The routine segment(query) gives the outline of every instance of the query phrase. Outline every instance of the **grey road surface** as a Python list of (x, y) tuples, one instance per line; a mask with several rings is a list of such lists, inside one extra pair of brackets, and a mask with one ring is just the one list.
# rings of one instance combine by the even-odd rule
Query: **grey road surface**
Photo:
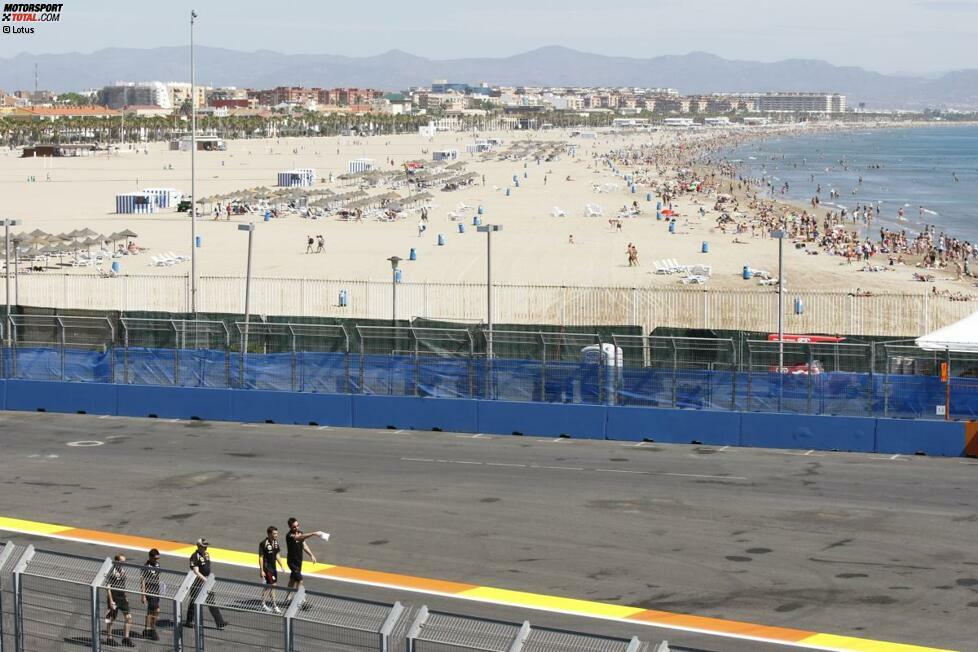
[[(183, 541), (204, 535), (219, 547), (254, 550), (269, 524), (284, 528), (287, 516), (300, 516), (304, 528), (330, 530), (333, 540), (317, 552), (330, 563), (569, 597), (923, 645), (974, 651), (974, 619), (978, 612), (978, 499), (974, 490), (978, 462), (968, 460), (530, 438), (136, 419), (0, 412), (0, 515)], [(739, 645), (640, 626), (631, 626), (329, 583), (328, 590), (385, 599), (402, 599), (446, 609), (660, 640), (666, 638), (721, 651), (776, 649), (755, 644)], [(43, 547), (106, 554), (106, 550), (46, 541)], [(98, 441), (101, 446), (70, 446), (77, 441)]]

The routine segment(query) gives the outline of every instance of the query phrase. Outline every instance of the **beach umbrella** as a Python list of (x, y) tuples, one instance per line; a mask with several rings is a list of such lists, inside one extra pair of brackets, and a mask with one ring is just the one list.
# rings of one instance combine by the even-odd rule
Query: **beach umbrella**
[(125, 238), (135, 238), (139, 236), (134, 232), (128, 229), (121, 231), (118, 235), (122, 236)]
[(45, 236), (49, 235), (48, 233), (44, 231), (39, 229), (35, 229), (34, 231), (30, 232), (30, 235), (37, 237), (38, 236)]
[(80, 237), (90, 237), (98, 235), (95, 231), (87, 227), (78, 232)]

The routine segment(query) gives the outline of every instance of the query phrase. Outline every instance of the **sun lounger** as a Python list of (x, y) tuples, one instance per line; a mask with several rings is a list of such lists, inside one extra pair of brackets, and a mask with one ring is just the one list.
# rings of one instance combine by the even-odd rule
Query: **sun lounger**
[(684, 285), (687, 284), (702, 284), (706, 283), (708, 279), (706, 277), (692, 274), (682, 277), (681, 281)]
[(567, 216), (566, 211), (556, 206), (553, 207), (552, 216), (555, 217), (565, 217)]
[(776, 286), (779, 282), (779, 278), (767, 278), (759, 281), (759, 285), (764, 286)]
[(603, 206), (596, 204), (586, 204), (584, 213), (585, 217), (599, 217), (603, 215)]
[(710, 278), (712, 275), (712, 267), (708, 265), (692, 265), (689, 269), (690, 274), (707, 278)]
[(672, 270), (664, 263), (661, 261), (653, 261), (654, 271), (655, 274), (671, 274)]

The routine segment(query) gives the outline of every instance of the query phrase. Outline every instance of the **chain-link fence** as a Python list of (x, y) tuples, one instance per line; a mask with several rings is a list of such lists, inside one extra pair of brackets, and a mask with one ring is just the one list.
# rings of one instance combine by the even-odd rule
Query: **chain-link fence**
[(96, 605), (104, 643), (110, 646), (117, 644), (127, 645), (126, 641), (138, 641), (138, 647), (143, 650), (178, 651), (183, 648), (184, 632), (181, 621), (182, 613), (192, 585), (193, 576), (187, 573), (163, 569), (158, 563), (133, 564), (114, 559), (99, 588)]
[(422, 607), (414, 619), (407, 635), (407, 652), (643, 652), (647, 648), (639, 639), (604, 636), (553, 628), (533, 626), (528, 622), (518, 623), (493, 620), (429, 610)]
[(91, 558), (37, 550), (29, 546), (14, 568), (16, 644), (17, 652), (52, 650), (100, 649), (97, 592), (112, 563), (107, 559)]
[(95, 317), (49, 316), (33, 315), (17, 315), (10, 317), (10, 358), (9, 373), (12, 378), (32, 380), (61, 380), (111, 383), (115, 381), (115, 366), (114, 353), (115, 331), (109, 318)]
[(654, 336), (556, 327), (550, 330), (505, 328), (488, 332), (482, 325), (421, 321), (406, 325), (322, 324), (252, 320), (246, 326), (232, 317), (207, 320), (16, 315), (9, 322), (9, 345), (3, 351), (5, 377), (16, 379), (86, 381), (171, 386), (376, 395), (840, 415), (978, 419), (978, 354), (926, 352), (909, 342), (778, 341), (723, 337)]
[(211, 576), (202, 582), (191, 572), (165, 569), (152, 557), (145, 563), (132, 563), (120, 555), (106, 559), (39, 550), (7, 543), (0, 546), (0, 578), (11, 586), (0, 585), (4, 617), (0, 640), (0, 652), (99, 651), (113, 647), (129, 647), (160, 652), (190, 650), (202, 652), (253, 650), (291, 652), (323, 650), (334, 652), (458, 652), (469, 650), (492, 652), (643, 652), (646, 648), (636, 639), (617, 638), (433, 611), (422, 605), (412, 609), (400, 604), (306, 591)]
[(220, 321), (134, 318), (121, 318), (120, 325), (122, 338), (121, 377), (117, 382), (130, 384), (167, 385), (220, 388), (228, 386), (231, 342), (227, 326)]
[(761, 341), (746, 341), (747, 358), (746, 409), (753, 411), (863, 416), (874, 412), (874, 356), (872, 347), (867, 344), (832, 342), (825, 343)]
[(290, 634), (290, 644), (296, 650), (328, 650), (338, 652), (369, 652), (373, 650), (392, 651), (398, 648), (396, 644), (404, 642), (394, 639), (397, 626), (405, 621), (406, 611), (400, 603), (390, 604), (310, 592), (305, 592), (304, 601), (291, 621)]
[(5, 652), (14, 649), (16, 627), (15, 622), (13, 569), (24, 549), (8, 541), (0, 549), (0, 650)]

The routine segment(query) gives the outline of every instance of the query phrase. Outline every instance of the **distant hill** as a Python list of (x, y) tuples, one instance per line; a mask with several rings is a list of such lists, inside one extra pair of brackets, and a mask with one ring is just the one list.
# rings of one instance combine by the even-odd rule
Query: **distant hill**
[[(837, 91), (847, 95), (850, 106), (862, 101), (872, 108), (916, 108), (933, 107), (978, 108), (978, 70), (953, 71), (937, 76), (885, 75), (855, 67), (839, 67), (823, 61), (791, 59), (772, 63), (729, 60), (703, 52), (646, 59), (598, 55), (552, 45), (509, 57), (432, 60), (396, 50), (373, 56), (353, 57), (323, 54), (288, 55), (265, 50), (246, 52), (200, 46), (197, 51), (197, 79), (200, 84), (266, 88), (278, 85), (359, 86), (396, 90), (430, 83), (433, 79), (515, 85), (675, 87), (683, 93), (775, 91)], [(57, 91), (86, 89), (117, 81), (185, 81), (189, 79), (189, 48), (185, 46), (148, 49), (105, 49), (89, 54), (74, 53), (37, 55), (23, 54), (0, 60), (0, 88), (8, 91), (33, 88), (34, 63), (39, 65), (41, 87)]]

